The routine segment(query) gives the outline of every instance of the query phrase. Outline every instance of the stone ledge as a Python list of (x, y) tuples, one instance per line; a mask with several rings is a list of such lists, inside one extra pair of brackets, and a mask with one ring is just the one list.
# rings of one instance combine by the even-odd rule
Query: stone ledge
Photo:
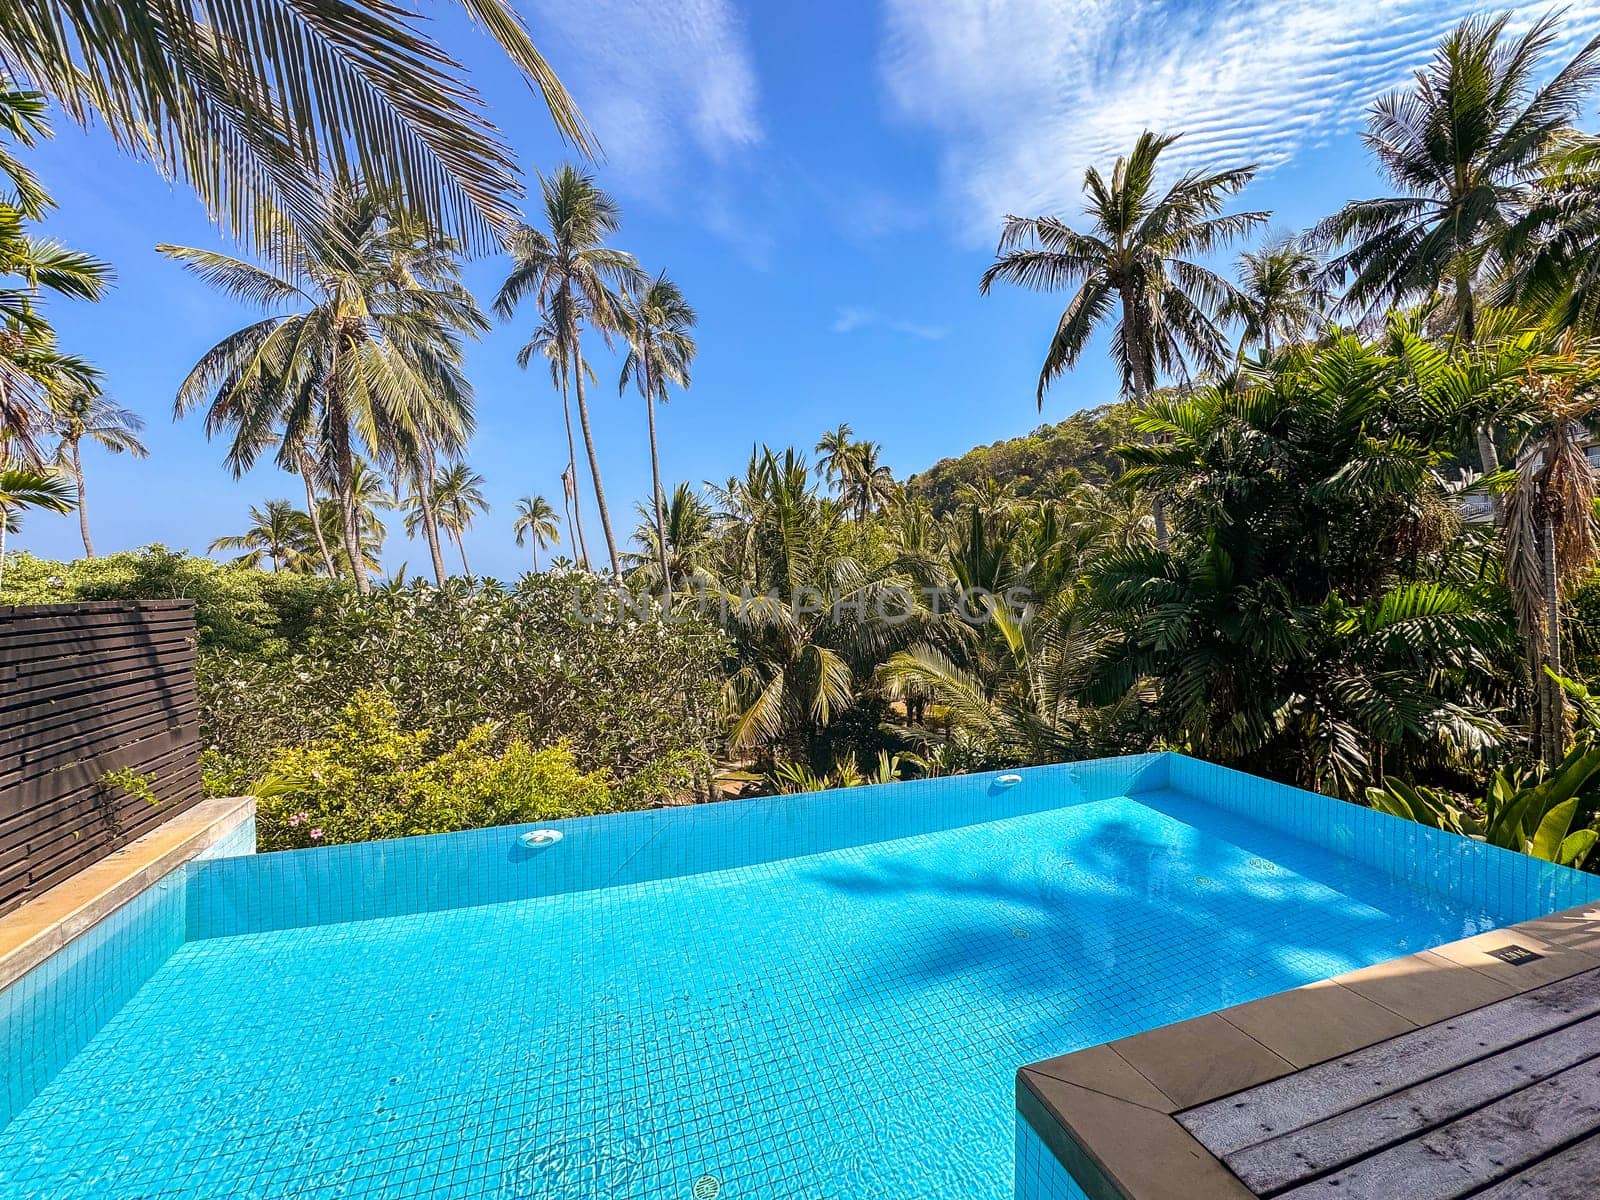
[(4, 989), (50, 956), (180, 866), (204, 852), (255, 815), (255, 797), (230, 797), (203, 800), (0, 918), (0, 989)]

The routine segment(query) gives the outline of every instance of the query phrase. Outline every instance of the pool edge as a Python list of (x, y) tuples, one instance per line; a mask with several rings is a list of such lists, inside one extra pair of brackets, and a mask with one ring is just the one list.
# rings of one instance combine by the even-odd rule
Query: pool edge
[(255, 797), (228, 797), (204, 800), (0, 918), (0, 992), (6, 989), (175, 871), (203, 855), (255, 817)]
[[(1253, 1200), (1253, 1193), (1179, 1123), (1174, 1114), (1496, 1002), (1600, 967), (1600, 907), (1590, 902), (1242, 1004), (1018, 1068), (1016, 1076), (1016, 1120), (1032, 1130), (1078, 1192), (1094, 1200)], [(1015, 1200), (1056, 1200), (1059, 1182), (1037, 1179), (1018, 1161)], [(1533, 954), (1501, 956), (1510, 946)]]

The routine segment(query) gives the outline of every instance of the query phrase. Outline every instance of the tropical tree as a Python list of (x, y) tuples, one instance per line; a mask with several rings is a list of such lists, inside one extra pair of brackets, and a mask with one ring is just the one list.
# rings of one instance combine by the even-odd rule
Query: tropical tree
[[(99, 373), (84, 360), (61, 352), (43, 306), (48, 296), (98, 300), (112, 281), (109, 265), (30, 232), (30, 224), (44, 218), (55, 204), (35, 175), (0, 142), (0, 300), (0, 450), (38, 466), (44, 461), (38, 437), (49, 421), (53, 398), (97, 383)], [(27, 149), (49, 133), (45, 99), (37, 93), (12, 89), (0, 74), (0, 135)]]
[(856, 444), (852, 428), (848, 423), (841, 422), (836, 428), (823, 434), (815, 446), (817, 456), (817, 466), (830, 487), (837, 487), (844, 474), (846, 463)]
[(1468, 341), (1475, 336), (1478, 286), (1516, 220), (1552, 144), (1568, 130), (1600, 73), (1600, 37), (1591, 40), (1542, 88), (1533, 85), (1557, 33), (1555, 14), (1540, 19), (1520, 38), (1506, 37), (1509, 15), (1469, 17), (1448, 35), (1411, 87), (1387, 94), (1373, 104), (1364, 138), (1384, 175), (1397, 187), (1395, 195), (1349, 203), (1313, 230), (1319, 241), (1350, 247), (1328, 264), (1334, 276), (1348, 281), (1342, 306), (1363, 315), (1378, 306), (1445, 294), (1456, 331)]
[(1483, 750), (1506, 738), (1495, 712), (1507, 690), (1500, 664), (1513, 635), (1505, 611), (1473, 565), (1451, 562), (1460, 519), (1451, 507), (1441, 471), (1454, 440), (1433, 436), (1443, 399), (1480, 385), (1479, 378), (1399, 326), (1392, 334), (1398, 350), (1343, 335), (1320, 347), (1287, 347), (1264, 378), (1237, 378), (1184, 396), (1154, 399), (1134, 423), (1156, 443), (1124, 446), (1125, 486), (1159, 488), (1170, 497), (1182, 539), (1171, 552), (1139, 547), (1108, 552), (1091, 576), (1091, 601), (1107, 631), (1085, 699), (1104, 703), (1148, 688), (1147, 714), (1162, 738), (1206, 756), (1351, 797), (1387, 760), (1419, 762)]
[(310, 518), (287, 500), (268, 500), (262, 507), (250, 506), (250, 525), (243, 534), (220, 536), (209, 545), (207, 553), (240, 552), (234, 561), (240, 565), (257, 569), (264, 559), (270, 562), (275, 573), (281, 571), (303, 572), (316, 561), (307, 551), (313, 542)]
[[(471, 573), (464, 545), (464, 535), (478, 513), (488, 512), (490, 506), (483, 493), (484, 477), (463, 462), (456, 462), (445, 468), (433, 482), (433, 495), (440, 525), (450, 536), (455, 543), (461, 558), (464, 574), (470, 577)], [(408, 517), (407, 526), (408, 532), (412, 532), (412, 523)]]
[[(370, 194), (335, 192), (329, 197), (322, 229), (308, 238), (283, 221), (278, 225), (265, 266), (211, 251), (170, 245), (159, 248), (218, 290), (268, 313), (207, 351), (180, 386), (174, 410), (180, 416), (205, 404), (207, 436), (233, 431), (226, 461), (236, 476), (251, 468), (265, 449), (277, 445), (279, 465), (306, 474), (305, 455), (317, 453), (316, 474), (328, 483), (341, 511), (340, 531), (347, 563), (363, 560), (355, 490), (361, 453), (392, 461), (399, 447), (436, 443), (442, 431), (463, 442), (473, 427), (472, 390), (462, 370), (462, 338), (485, 331), (487, 323), (460, 279), (454, 246)], [(365, 571), (354, 572), (361, 592), (371, 590)]]
[(518, 548), (531, 541), (534, 572), (538, 571), (538, 551), (560, 542), (560, 532), (554, 509), (542, 495), (522, 497), (516, 503), (516, 518), (512, 528)]
[(27, 464), (9, 464), (0, 458), (0, 578), (3, 578), (6, 552), (6, 535), (18, 531), (21, 511), (32, 509), (61, 513), (70, 512), (74, 502), (74, 494), (70, 483), (53, 469), (40, 468)]
[(840, 501), (852, 512), (858, 521), (865, 521), (873, 512), (889, 503), (896, 496), (898, 488), (891, 469), (879, 461), (880, 446), (867, 440), (854, 444), (840, 463), (841, 478), (839, 484)]
[(688, 589), (698, 580), (704, 583), (715, 545), (716, 516), (709, 505), (685, 482), (677, 485), (666, 504), (664, 521), (658, 528), (653, 506), (636, 505), (640, 520), (633, 534), (634, 541), (645, 548), (645, 554), (628, 556), (635, 565), (631, 578), (637, 578), (648, 587), (667, 591)]
[(1507, 236), (1502, 254), (1507, 271), (1498, 296), (1533, 314), (1546, 315), (1557, 330), (1575, 329), (1588, 336), (1600, 335), (1600, 137), (1574, 136), (1559, 140), (1542, 164), (1530, 204)]
[[(1600, 556), (1600, 533), (1595, 519), (1596, 473), (1585, 451), (1592, 440), (1587, 428), (1600, 413), (1600, 365), (1591, 346), (1582, 346), (1570, 330), (1536, 359), (1530, 354), (1529, 369), (1516, 393), (1514, 404), (1500, 415), (1525, 431), (1516, 454), (1515, 481), (1505, 499), (1504, 576), (1513, 601), (1526, 652), (1529, 679), (1536, 702), (1535, 747), (1548, 765), (1559, 761), (1567, 747), (1563, 692), (1554, 676), (1564, 672), (1561, 630), (1563, 597), (1591, 571)], [(1530, 350), (1545, 350), (1544, 340), (1536, 333), (1515, 339)]]
[[(1006, 217), (995, 261), (984, 271), (979, 288), (985, 295), (996, 282), (1009, 282), (1037, 290), (1076, 289), (1060, 317), (1040, 371), (1036, 396), (1040, 409), (1050, 383), (1077, 363), (1095, 332), (1116, 312), (1112, 349), (1124, 393), (1142, 401), (1151, 393), (1161, 372), (1183, 374), (1190, 359), (1204, 369), (1222, 368), (1225, 344), (1215, 314), (1234, 295), (1230, 283), (1196, 260), (1221, 248), (1266, 220), (1265, 212), (1222, 213), (1226, 199), (1240, 191), (1255, 174), (1256, 167), (1186, 171), (1163, 190), (1157, 183), (1159, 157), (1179, 138), (1145, 131), (1129, 155), (1117, 159), (1108, 181), (1094, 166), (1084, 176), (1089, 228), (1080, 232), (1058, 216)], [(1155, 507), (1158, 541), (1164, 545), (1167, 537), (1164, 505)]]
[(112, 453), (126, 453), (135, 458), (148, 458), (148, 451), (139, 436), (144, 423), (137, 414), (116, 404), (91, 387), (60, 389), (52, 399), (55, 434), (59, 439), (55, 462), (70, 472), (76, 488), (80, 530), (86, 557), (95, 557), (87, 520), (85, 481), (81, 452), (82, 443), (86, 440)]
[(620, 210), (615, 201), (597, 186), (592, 177), (567, 163), (550, 176), (541, 176), (541, 194), (547, 231), (525, 224), (517, 226), (507, 241), (514, 263), (495, 300), (495, 310), (509, 320), (522, 300), (532, 297), (541, 315), (558, 333), (557, 352), (565, 354), (568, 364), (566, 375), (573, 385), (596, 498), (613, 574), (620, 577), (621, 565), (609, 515), (586, 401), (581, 329), (585, 323), (601, 334), (608, 344), (619, 326), (617, 289), (634, 285), (643, 277), (633, 255), (603, 245), (620, 227)]
[[(322, 221), (324, 183), (358, 184), (396, 197), (430, 225), (486, 247), (510, 223), (518, 182), (510, 151), (485, 116), (481, 100), (451, 53), (425, 36), (422, 13), (377, 0), (323, 0), (315, 5), (279, 0), (16, 0), (0, 8), (0, 64), (42, 92), (80, 125), (101, 124), (123, 150), (190, 184), (217, 221), (269, 248), (282, 214), (306, 231)], [(558, 129), (586, 154), (591, 149), (586, 126), (509, 0), (460, 0), (454, 7), (489, 32), (542, 97)]]
[(1287, 234), (1239, 256), (1235, 289), (1219, 309), (1219, 316), (1241, 323), (1240, 354), (1254, 345), (1270, 358), (1277, 343), (1294, 343), (1321, 324), (1330, 297), (1322, 280), (1322, 260), (1299, 239)]
[(662, 586), (670, 607), (672, 575), (665, 558), (667, 546), (654, 404), (668, 400), (668, 384), (689, 387), (689, 368), (697, 349), (691, 332), (697, 320), (693, 309), (688, 305), (679, 287), (662, 272), (649, 282), (637, 281), (625, 291), (619, 317), (629, 347), (619, 378), (619, 394), (633, 380), (646, 403), (652, 475), (652, 501)]

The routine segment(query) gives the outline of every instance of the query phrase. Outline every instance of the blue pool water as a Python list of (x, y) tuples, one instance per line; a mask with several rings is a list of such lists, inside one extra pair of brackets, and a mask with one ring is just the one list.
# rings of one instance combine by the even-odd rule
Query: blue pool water
[[(674, 818), (655, 816), (631, 854), (603, 858), (604, 872), (561, 877), (553, 856), (585, 845), (582, 823), (558, 846), (519, 858), (499, 830), (494, 868), (465, 872), (494, 902), (454, 905), (444, 885), (399, 871), (396, 848), (352, 848), (349, 861), (390, 875), (360, 920), (336, 920), (315, 852), (199, 863), (186, 883), (183, 939), (69, 1057), (40, 1076), (0, 1134), (0, 1197), (74, 1197), (492, 1197), (498, 1200), (623, 1200), (717, 1196), (719, 1200), (1001, 1200), (1011, 1195), (1018, 1137), (1011, 1082), (1019, 1065), (1397, 956), (1594, 896), (1583, 878), (1371, 822), (1373, 814), (1228, 775), (1204, 800), (1178, 788), (1196, 783), (1168, 765), (1085, 783), (1085, 774), (1030, 773), (1017, 798), (956, 781), (862, 792), (872, 816), (840, 837), (841, 818), (807, 823), (839, 797), (800, 798), (699, 816), (695, 834), (661, 850)], [(70, 1037), (48, 1015), (115, 971), (110, 960), (0, 1011), (10, 1040)], [(1309, 826), (1348, 853), (1298, 837)], [(481, 842), (454, 842), (449, 859), (458, 862)], [(402, 844), (428, 856), (439, 838)]]

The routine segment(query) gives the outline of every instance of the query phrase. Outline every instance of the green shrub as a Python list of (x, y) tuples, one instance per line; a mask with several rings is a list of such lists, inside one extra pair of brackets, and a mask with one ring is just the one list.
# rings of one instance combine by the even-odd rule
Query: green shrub
[(247, 567), (226, 564), (153, 545), (140, 550), (68, 562), (43, 559), (24, 553), (8, 557), (0, 597), (3, 604), (50, 604), (93, 600), (194, 599), (200, 651), (271, 657), (302, 641), (332, 603), (348, 591), (348, 585), (318, 577), (269, 573)]
[(270, 757), (266, 776), (256, 784), (259, 847), (266, 851), (456, 831), (593, 814), (617, 806), (605, 772), (580, 772), (565, 745), (537, 749), (517, 738), (502, 739), (493, 724), (481, 724), (441, 753), (430, 752), (431, 733), (403, 730), (394, 704), (380, 692), (359, 692), (334, 719), (325, 735), (304, 746), (281, 749)]
[(725, 640), (705, 622), (633, 616), (610, 608), (598, 580), (575, 573), (527, 576), (513, 589), (453, 580), (443, 590), (424, 584), (339, 600), (292, 653), (274, 657), (214, 655), (203, 661), (200, 681), (208, 789), (214, 794), (244, 790), (279, 748), (310, 746), (322, 738), (352, 697), (365, 690), (381, 690), (395, 707), (400, 729), (423, 731), (425, 752), (439, 755), (486, 723), (535, 747), (565, 743), (580, 771), (607, 770), (625, 803), (642, 804), (676, 799), (704, 789), (720, 736), (718, 699)]

